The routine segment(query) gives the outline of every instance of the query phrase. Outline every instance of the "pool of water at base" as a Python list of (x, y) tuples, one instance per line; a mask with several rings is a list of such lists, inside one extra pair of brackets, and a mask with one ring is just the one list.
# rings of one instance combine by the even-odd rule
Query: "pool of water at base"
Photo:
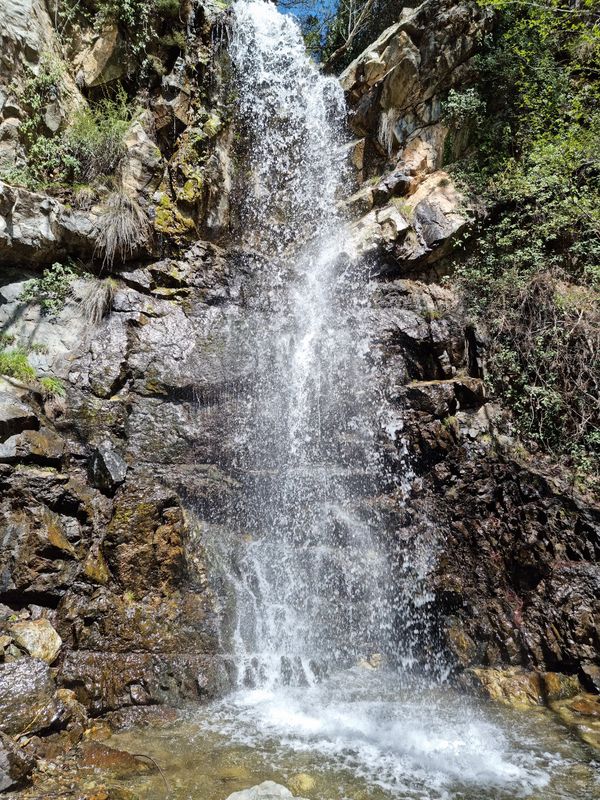
[(137, 777), (124, 784), (146, 800), (224, 800), (232, 793), (270, 779), (294, 787), (294, 776), (305, 775), (302, 794), (311, 800), (416, 800), (593, 800), (600, 797), (600, 772), (594, 754), (546, 709), (519, 711), (499, 708), (445, 687), (404, 686), (397, 674), (354, 668), (313, 687), (245, 690), (189, 714), (169, 727), (131, 730), (114, 735), (108, 745), (150, 756), (162, 767), (164, 778), (157, 773)]

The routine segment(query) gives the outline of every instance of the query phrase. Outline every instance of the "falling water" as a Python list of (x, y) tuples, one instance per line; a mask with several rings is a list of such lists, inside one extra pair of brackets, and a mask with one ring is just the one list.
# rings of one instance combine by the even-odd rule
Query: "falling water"
[(237, 188), (241, 242), (255, 264), (259, 314), (253, 336), (256, 367), (246, 414), (238, 421), (241, 431), (238, 466), (243, 488), (231, 522), (241, 543), (238, 553), (234, 645), (242, 684), (275, 686), (280, 683), (309, 683), (334, 665), (348, 665), (390, 650), (392, 624), (390, 591), (392, 582), (385, 548), (366, 503), (383, 481), (376, 445), (379, 405), (375, 374), (369, 362), (367, 281), (349, 249), (344, 221), (338, 211), (338, 201), (347, 185), (344, 95), (336, 78), (324, 77), (308, 57), (296, 23), (267, 2), (239, 2), (234, 5), (236, 23), (230, 49), (238, 94), (239, 156), (245, 166)]
[[(522, 725), (501, 725), (491, 715), (426, 674), (437, 654), (421, 657), (430, 642), (425, 581), (435, 552), (428, 536), (412, 551), (389, 505), (397, 508), (411, 485), (408, 464), (391, 474), (381, 454), (386, 435), (397, 443), (403, 421), (390, 417), (378, 380), (377, 349), (372, 341), (370, 283), (364, 265), (353, 255), (339, 200), (348, 192), (344, 97), (337, 80), (323, 75), (307, 55), (297, 23), (266, 0), (239, 0), (233, 5), (234, 23), (230, 50), (237, 98), (235, 172), (235, 202), (240, 272), (244, 275), (244, 315), (232, 332), (233, 346), (253, 353), (254, 365), (247, 391), (237, 399), (235, 477), (238, 487), (226, 521), (209, 544), (222, 602), (223, 648), (236, 665), (235, 691), (207, 712), (201, 737), (211, 736), (280, 765), (310, 756), (313, 768), (331, 772), (333, 789), (322, 796), (344, 797), (342, 786), (353, 785), (360, 796), (416, 798), (517, 798), (548, 789), (544, 797), (564, 797), (548, 788), (554, 756), (536, 746)], [(406, 680), (419, 664), (421, 680)]]

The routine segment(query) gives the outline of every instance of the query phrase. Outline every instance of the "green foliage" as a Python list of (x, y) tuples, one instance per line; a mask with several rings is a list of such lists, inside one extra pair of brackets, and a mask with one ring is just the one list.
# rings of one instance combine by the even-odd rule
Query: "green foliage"
[(40, 305), (43, 311), (50, 316), (56, 316), (62, 309), (71, 291), (72, 282), (77, 276), (77, 272), (70, 265), (57, 262), (44, 271), (41, 277), (28, 281), (20, 297), (22, 301), (34, 303)]
[(112, 174), (119, 164), (125, 153), (124, 139), (135, 112), (129, 104), (126, 92), (121, 87), (113, 99), (106, 98), (94, 106), (85, 107), (76, 114), (66, 134), (66, 149), (76, 165), (73, 171), (78, 181), (89, 182), (100, 176)]
[(597, 309), (600, 277), (600, 86), (597, 65), (600, 52), (600, 2), (589, 0), (575, 6), (563, 0), (541, 0), (537, 3), (502, 0), (488, 0), (480, 4), (496, 7), (499, 22), (479, 59), (479, 85), (468, 94), (449, 96), (445, 114), (459, 127), (473, 109), (481, 115), (469, 157), (453, 167), (454, 172), (486, 201), (489, 212), (458, 265), (458, 274), (468, 306), (489, 332), (489, 381), (493, 390), (511, 405), (521, 433), (556, 455), (569, 459), (577, 472), (597, 464), (600, 325)]
[(8, 182), (36, 189), (85, 181), (112, 174), (117, 167), (125, 152), (124, 138), (134, 115), (134, 110), (129, 104), (125, 91), (121, 87), (112, 98), (106, 98), (94, 105), (87, 106), (77, 111), (66, 131), (60, 131), (54, 134), (49, 133), (44, 123), (44, 112), (48, 104), (59, 98), (62, 91), (62, 73), (50, 62), (45, 60), (38, 75), (33, 75), (27, 82), (20, 96), (21, 101), (29, 113), (19, 128), (20, 136), (27, 154), (27, 165), (18, 169), (10, 168), (2, 173), (2, 178)]
[(50, 400), (56, 398), (64, 398), (66, 394), (65, 386), (61, 380), (53, 376), (48, 376), (41, 378), (39, 382), (42, 393), (45, 400)]
[(471, 87), (462, 92), (451, 89), (446, 100), (442, 106), (442, 111), (445, 121), (452, 126), (458, 127), (473, 122), (481, 122), (485, 108), (485, 104), (479, 96), (477, 90)]
[(126, 42), (131, 55), (136, 56), (145, 55), (148, 45), (157, 39), (157, 29), (161, 22), (171, 26), (179, 22), (180, 0), (95, 0), (91, 4), (94, 11), (96, 24), (99, 29), (107, 23), (116, 23), (127, 32)]
[(19, 128), (19, 134), (28, 156), (28, 164), (26, 168), (14, 169), (3, 173), (4, 179), (23, 184), (29, 188), (38, 188), (42, 183), (63, 182), (69, 169), (73, 167), (74, 163), (69, 156), (60, 137), (49, 134), (44, 121), (44, 115), (47, 107), (55, 101), (59, 101), (64, 90), (62, 68), (53, 60), (45, 56), (41, 62), (38, 74), (32, 72), (19, 94), (19, 101), (28, 112), (27, 116), (22, 122)]
[(20, 349), (0, 351), (0, 374), (14, 378), (19, 381), (26, 383), (33, 382), (36, 378), (36, 374), (34, 369), (28, 361), (28, 357), (26, 352)]

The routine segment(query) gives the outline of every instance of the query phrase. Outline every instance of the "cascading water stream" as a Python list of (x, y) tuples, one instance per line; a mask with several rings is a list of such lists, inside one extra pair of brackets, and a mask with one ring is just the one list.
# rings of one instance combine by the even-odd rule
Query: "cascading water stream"
[[(222, 648), (236, 665), (235, 691), (203, 716), (200, 748), (206, 736), (260, 754), (271, 765), (302, 762), (333, 776), (324, 797), (353, 796), (340, 787), (353, 785), (361, 797), (433, 800), (497, 800), (531, 796), (547, 785), (555, 758), (533, 745), (527, 725), (506, 725), (430, 676), (440, 656), (421, 657), (428, 643), (426, 576), (435, 554), (429, 538), (413, 551), (389, 518), (389, 502), (400, 504), (410, 482), (410, 474), (392, 475), (385, 465), (381, 444), (386, 435), (396, 437), (400, 423), (390, 419), (378, 381), (376, 348), (371, 341), (370, 287), (365, 268), (353, 256), (338, 202), (347, 190), (344, 96), (336, 79), (323, 76), (307, 55), (298, 25), (266, 0), (236, 0), (230, 50), (237, 96), (236, 210), (239, 265), (247, 280), (243, 318), (231, 334), (234, 348), (252, 349), (254, 368), (247, 391), (237, 399), (235, 476), (239, 487), (225, 523), (206, 541), (223, 607)], [(410, 677), (420, 660), (420, 680)]]
[(365, 502), (382, 480), (376, 445), (379, 404), (374, 374), (368, 362), (368, 284), (347, 248), (349, 239), (336, 205), (347, 182), (344, 129), (345, 111), (343, 93), (336, 79), (324, 77), (309, 59), (296, 23), (267, 2), (241, 2), (234, 5), (235, 23), (230, 51), (238, 94), (240, 157), (245, 167), (237, 186), (240, 244), (251, 249), (259, 295), (263, 302), (254, 340), (256, 368), (246, 414), (238, 421), (242, 434), (238, 466), (243, 487), (232, 523), (242, 543), (237, 565), (235, 649), (242, 684), (275, 686), (281, 683), (309, 683), (333, 665), (348, 665), (390, 648), (392, 623), (390, 590), (393, 585), (385, 551)]

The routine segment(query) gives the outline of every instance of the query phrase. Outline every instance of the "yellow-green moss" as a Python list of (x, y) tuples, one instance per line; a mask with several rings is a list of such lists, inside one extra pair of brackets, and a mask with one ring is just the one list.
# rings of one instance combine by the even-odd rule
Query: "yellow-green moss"
[(156, 207), (154, 226), (156, 230), (164, 235), (174, 237), (184, 236), (195, 231), (195, 223), (193, 219), (184, 215), (171, 200), (168, 195), (164, 194)]

